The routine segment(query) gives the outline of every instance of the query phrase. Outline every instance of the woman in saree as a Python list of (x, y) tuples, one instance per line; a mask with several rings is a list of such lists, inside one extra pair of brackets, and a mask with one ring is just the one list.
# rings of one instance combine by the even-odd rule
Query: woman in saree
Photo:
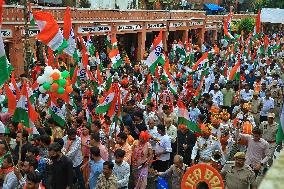
[(151, 136), (146, 131), (142, 131), (139, 136), (139, 140), (134, 141), (132, 148), (132, 153), (133, 151), (132, 158), (132, 171), (134, 179), (134, 189), (145, 189), (147, 185), (148, 170), (153, 158), (153, 153), (151, 145), (148, 141)]

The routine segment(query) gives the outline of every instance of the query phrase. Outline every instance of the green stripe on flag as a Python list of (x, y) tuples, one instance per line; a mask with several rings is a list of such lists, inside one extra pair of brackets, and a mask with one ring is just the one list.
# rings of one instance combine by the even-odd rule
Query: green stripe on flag
[(198, 125), (196, 124), (198, 123), (193, 122), (188, 120), (183, 117), (178, 117), (178, 124), (182, 124), (188, 126), (186, 127), (192, 131), (196, 131), (195, 132), (201, 133), (201, 131)]
[(8, 62), (6, 57), (5, 55), (1, 57), (0, 58), (0, 86), (2, 86), (9, 78)]
[(65, 127), (65, 122), (66, 124), (65, 120), (58, 115), (54, 113), (51, 109), (49, 109), (49, 113), (54, 121), (58, 123), (59, 125), (63, 127), (64, 125)]
[(103, 106), (97, 106), (96, 111), (95, 109), (95, 113), (101, 114), (99, 113), (106, 113), (109, 109), (111, 105), (111, 103), (110, 103), (108, 104), (107, 104)]
[(29, 116), (27, 111), (26, 110), (19, 107), (17, 107), (14, 113), (13, 120), (13, 121), (17, 122), (21, 122), (27, 127), (29, 127)]
[(279, 122), (278, 127), (277, 133), (276, 136), (276, 144), (281, 144), (284, 139), (284, 134), (282, 129), (281, 122)]
[(114, 65), (113, 63), (113, 69), (118, 69), (116, 68), (120, 67), (123, 62), (120, 58), (117, 62), (116, 61)]
[(68, 47), (68, 43), (64, 38), (63, 41), (61, 45), (56, 49), (55, 54), (57, 55), (58, 54), (62, 54), (63, 50)]

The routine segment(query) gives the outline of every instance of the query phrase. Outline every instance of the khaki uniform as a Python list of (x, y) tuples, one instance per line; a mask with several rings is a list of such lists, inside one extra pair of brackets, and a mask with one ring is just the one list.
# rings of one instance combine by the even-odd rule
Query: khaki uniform
[(261, 103), (261, 102), (260, 98), (256, 99), (255, 101), (254, 97), (251, 101), (251, 112), (253, 116), (256, 126), (259, 126), (260, 122), (260, 112), (259, 114), (260, 110), (259, 108)]
[(268, 121), (265, 121), (261, 123), (259, 128), (262, 130), (262, 138), (268, 142), (269, 144), (270, 157), (272, 160), (273, 156), (276, 146), (276, 135), (278, 128), (278, 124), (275, 122), (272, 123), (274, 124), (269, 124)]
[(271, 96), (274, 100), (275, 105), (274, 106), (274, 110), (275, 116), (277, 120), (279, 119), (280, 111), (281, 111), (283, 98), (281, 89), (277, 86), (276, 87), (272, 86), (271, 86), (270, 90), (271, 92)]
[(252, 169), (247, 165), (245, 165), (241, 168), (236, 167), (233, 165), (225, 165), (221, 171), (221, 175), (222, 173), (224, 180), (225, 178), (225, 189), (249, 189), (249, 187), (251, 184), (255, 184), (255, 175)]

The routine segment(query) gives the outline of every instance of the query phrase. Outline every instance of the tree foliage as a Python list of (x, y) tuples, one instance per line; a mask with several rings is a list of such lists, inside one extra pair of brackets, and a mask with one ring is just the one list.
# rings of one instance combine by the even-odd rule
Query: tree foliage
[(19, 3), (19, 0), (5, 0), (5, 3), (8, 4), (15, 4)]
[(260, 0), (256, 2), (256, 9), (261, 8), (282, 8), (283, 10), (284, 6), (284, 1), (282, 0)]
[(80, 0), (80, 4), (79, 7), (84, 8), (90, 8), (91, 6), (91, 4), (89, 0)]
[(254, 31), (255, 21), (255, 19), (251, 18), (244, 18), (243, 20), (242, 18), (238, 24), (238, 33), (241, 33), (243, 31), (245, 36), (248, 36), (249, 33)]

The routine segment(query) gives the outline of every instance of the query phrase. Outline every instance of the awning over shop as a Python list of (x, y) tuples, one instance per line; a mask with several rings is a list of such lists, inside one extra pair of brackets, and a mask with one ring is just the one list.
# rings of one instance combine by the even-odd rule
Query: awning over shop
[(205, 9), (212, 11), (223, 11), (226, 9), (215, 4), (204, 4), (204, 9), (207, 10)]

